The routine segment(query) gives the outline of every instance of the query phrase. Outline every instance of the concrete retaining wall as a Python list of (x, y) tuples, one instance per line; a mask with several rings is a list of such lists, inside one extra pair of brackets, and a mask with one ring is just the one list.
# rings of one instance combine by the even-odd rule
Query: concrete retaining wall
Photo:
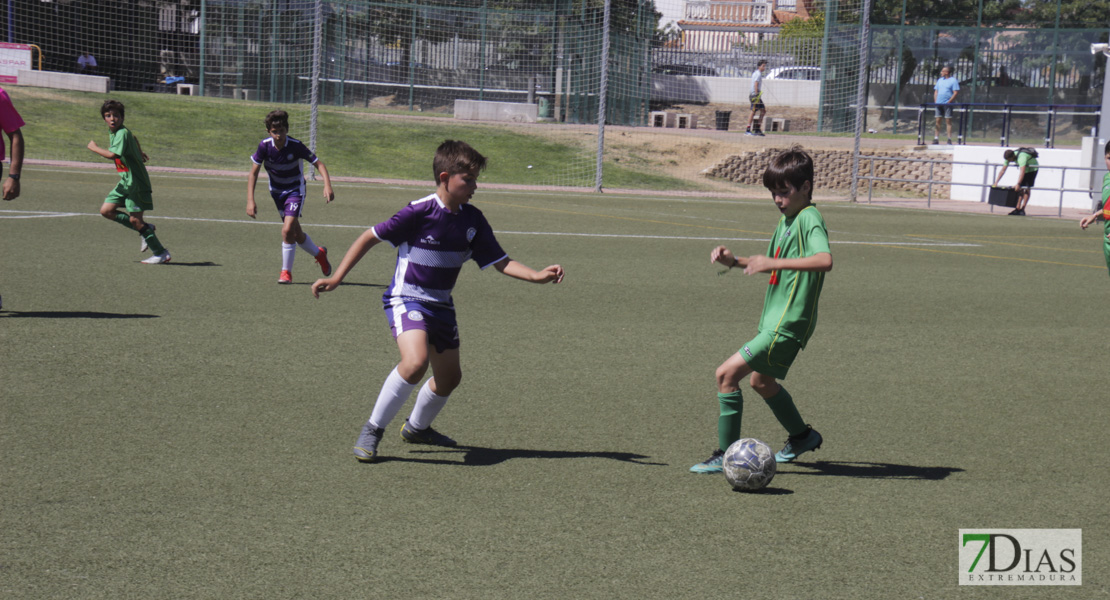
[(19, 70), (17, 76), (17, 85), (37, 87), (42, 87), (90, 92), (107, 93), (112, 89), (110, 77), (34, 70)]

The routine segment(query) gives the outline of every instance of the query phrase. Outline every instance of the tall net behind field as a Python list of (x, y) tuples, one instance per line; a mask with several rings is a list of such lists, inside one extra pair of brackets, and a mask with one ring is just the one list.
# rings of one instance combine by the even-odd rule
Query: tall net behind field
[[(156, 107), (166, 102), (189, 102), (185, 95), (240, 99), (259, 102), (257, 119), (249, 123), (250, 137), (265, 135), (262, 119), (271, 108), (281, 108), (290, 113), (291, 133), (307, 142), (310, 136), (311, 75), (315, 16), (313, 2), (267, 1), (150, 2), (73, 0), (62, 2), (13, 2), (2, 16), (10, 41), (34, 46), (33, 67), (44, 71), (109, 77), (113, 92), (150, 92), (162, 102), (128, 101), (128, 124), (149, 140), (151, 132), (142, 127)], [(243, 125), (217, 109), (206, 111), (199, 122), (179, 123), (178, 127), (202, 127), (206, 130), (235, 131)], [(94, 116), (101, 98), (82, 101), (79, 96), (59, 94), (55, 102), (76, 103), (70, 114)], [(35, 158), (75, 158), (69, 154), (53, 155), (44, 147), (34, 149)], [(91, 55), (96, 67), (78, 63), (82, 55)], [(83, 152), (79, 159), (89, 160), (89, 153)], [(74, 132), (80, 138), (89, 132)]]

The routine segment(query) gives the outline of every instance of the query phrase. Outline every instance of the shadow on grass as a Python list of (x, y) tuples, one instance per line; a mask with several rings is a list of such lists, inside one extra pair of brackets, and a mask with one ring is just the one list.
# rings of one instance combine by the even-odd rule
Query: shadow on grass
[(747, 491), (745, 490), (733, 489), (734, 493), (757, 495), (790, 495), (795, 493), (793, 490), (769, 487), (754, 491)]
[(45, 318), (68, 319), (136, 319), (159, 318), (161, 315), (139, 314), (128, 314), (99, 312), (77, 311), (29, 311), (27, 312), (0, 310), (0, 318)]
[(787, 471), (791, 475), (815, 475), (866, 478), (928, 480), (934, 481), (945, 479), (951, 474), (964, 471), (964, 469), (951, 467), (925, 467), (884, 463), (820, 461), (809, 463), (793, 462), (791, 466), (810, 469), (813, 471)]
[(554, 459), (603, 458), (644, 465), (665, 466), (667, 463), (647, 462), (648, 456), (638, 454), (622, 452), (558, 451), (490, 448), (467, 446), (461, 446), (453, 448), (442, 448), (434, 450), (420, 450), (410, 451), (414, 454), (432, 454), (436, 455), (455, 454), (462, 454), (462, 461), (438, 459), (410, 458), (392, 456), (379, 458), (378, 462), (400, 461), (467, 466), (490, 466), (502, 463), (511, 459), (526, 458)]
[[(353, 283), (344, 281), (339, 287), (358, 287), (385, 288), (388, 286), (384, 284), (362, 283)], [(316, 281), (306, 281), (302, 282), (295, 282), (290, 285), (309, 286), (311, 285)]]
[(198, 262), (183, 262), (170, 260), (172, 261), (163, 264), (166, 266), (175, 267), (218, 267), (223, 266), (210, 261)]

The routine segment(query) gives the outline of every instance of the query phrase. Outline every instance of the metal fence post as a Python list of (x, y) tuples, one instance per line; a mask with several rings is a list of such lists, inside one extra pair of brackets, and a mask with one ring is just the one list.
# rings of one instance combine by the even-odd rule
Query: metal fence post
[(930, 160), (929, 165), (928, 191), (927, 204), (927, 208), (931, 208), (931, 202), (933, 185), (934, 173), (934, 169), (935, 161)]
[(607, 104), (608, 72), (608, 64), (610, 45), (611, 4), (610, 0), (605, 0), (603, 18), (603, 28), (598, 113), (598, 142), (596, 154), (595, 192), (601, 192), (603, 181), (603, 160), (604, 140)]

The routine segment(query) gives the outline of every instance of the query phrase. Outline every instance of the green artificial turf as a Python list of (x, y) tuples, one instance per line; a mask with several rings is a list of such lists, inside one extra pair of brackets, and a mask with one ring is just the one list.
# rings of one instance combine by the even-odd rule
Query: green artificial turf
[[(292, 286), (277, 286), (281, 229), (264, 203), (257, 222), (245, 217), (242, 179), (154, 174), (155, 224), (174, 261), (164, 266), (139, 265), (138, 236), (96, 214), (116, 175), (27, 167), (21, 198), (1, 206), (0, 359), (4, 374), (0, 394), (0, 597), (9, 598), (811, 598), (1100, 598), (1108, 594), (1105, 449), (1105, 300), (1109, 284), (1097, 231), (1082, 232), (1070, 222), (822, 204), (836, 264), (826, 280), (816, 333), (784, 382), (806, 420), (825, 435), (822, 449), (782, 468), (764, 493), (733, 493), (722, 477), (688, 473), (716, 445), (715, 367), (755, 333), (767, 276), (719, 275), (707, 257), (719, 243), (740, 254), (762, 254), (779, 215), (769, 201), (479, 191), (475, 198), (511, 257), (537, 268), (558, 262), (568, 271), (563, 284), (536, 286), (467, 265), (456, 288), (464, 377), (435, 426), (461, 443), (453, 450), (405, 445), (397, 432), (411, 402), (388, 429), (378, 464), (358, 464), (350, 449), (397, 354), (379, 303), (395, 259), (387, 244), (373, 248), (339, 289), (314, 301), (309, 286), (319, 272), (304, 252), (297, 255)], [(1084, 585), (1077, 588), (959, 587), (957, 565), (960, 528), (1083, 528)], [(355, 237), (425, 191), (340, 183), (335, 203), (323, 205), (314, 182), (303, 228), (338, 261)], [(786, 433), (745, 383), (744, 434), (780, 447)]]

